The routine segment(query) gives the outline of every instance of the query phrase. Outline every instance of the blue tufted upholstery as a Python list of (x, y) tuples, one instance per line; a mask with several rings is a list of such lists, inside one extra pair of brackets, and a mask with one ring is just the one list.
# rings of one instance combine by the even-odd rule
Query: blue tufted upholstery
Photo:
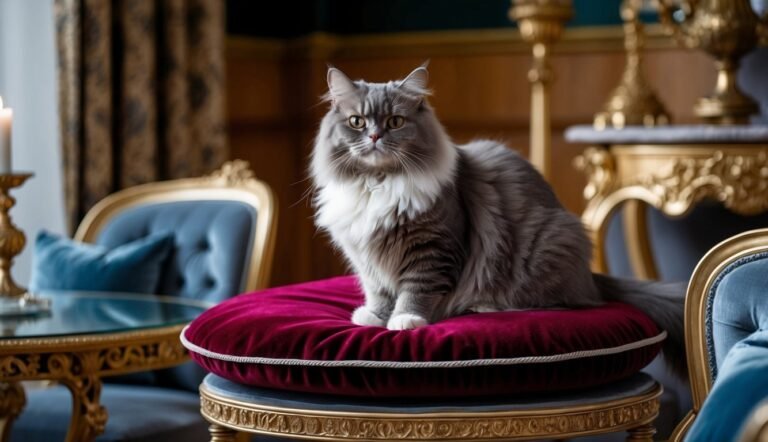
[(707, 339), (710, 367), (715, 378), (714, 385), (692, 427), (685, 439), (689, 441), (724, 441), (737, 440), (742, 424), (752, 409), (768, 396), (768, 301), (768, 252), (751, 255), (736, 261), (719, 274), (708, 295), (707, 324)]
[(711, 365), (716, 376), (727, 354), (734, 345), (760, 330), (768, 328), (768, 253), (760, 253), (742, 259), (731, 265), (720, 275), (720, 279), (713, 288), (716, 292), (711, 296), (710, 323), (707, 331), (708, 341), (711, 345), (709, 352), (712, 358)]
[(96, 243), (112, 248), (152, 234), (173, 232), (175, 239), (175, 250), (160, 282), (159, 293), (214, 302), (219, 302), (243, 290), (245, 282), (244, 265), (250, 250), (251, 239), (256, 221), (256, 214), (253, 208), (243, 203), (234, 201), (193, 201), (152, 204), (129, 209), (114, 217), (99, 235)]
[[(189, 201), (153, 202), (118, 211), (103, 227), (95, 239), (96, 243), (112, 248), (150, 235), (171, 232), (174, 237), (174, 248), (160, 279), (159, 293), (216, 303), (246, 290), (247, 278), (258, 217), (253, 206), (240, 201), (203, 199)], [(192, 362), (173, 368), (118, 377), (116, 382), (107, 378), (100, 397), (110, 416), (104, 434), (98, 437), (97, 441), (164, 441), (175, 440), (194, 442), (208, 440), (207, 424), (200, 415), (197, 389), (206, 373), (198, 366)], [(56, 388), (28, 392), (27, 405), (13, 426), (11, 441), (18, 442), (64, 440), (71, 412), (70, 393), (61, 387)]]

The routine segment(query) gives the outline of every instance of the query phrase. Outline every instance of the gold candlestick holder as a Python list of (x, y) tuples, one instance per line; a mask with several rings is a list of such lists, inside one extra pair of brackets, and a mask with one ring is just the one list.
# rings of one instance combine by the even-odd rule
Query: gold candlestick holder
[(18, 285), (13, 279), (11, 272), (11, 268), (15, 257), (23, 250), (26, 243), (26, 238), (24, 234), (11, 220), (9, 213), (11, 208), (15, 205), (16, 201), (10, 194), (11, 189), (22, 186), (26, 180), (34, 175), (30, 173), (12, 173), (8, 174), (0, 174), (0, 314), (18, 314), (35, 313), (47, 310), (49, 306), (49, 300), (32, 296), (26, 289)]

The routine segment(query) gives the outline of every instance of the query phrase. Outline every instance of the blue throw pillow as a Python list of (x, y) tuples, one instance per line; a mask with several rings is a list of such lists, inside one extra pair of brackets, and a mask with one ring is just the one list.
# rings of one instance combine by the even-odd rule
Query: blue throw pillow
[(29, 291), (38, 292), (49, 290), (72, 290), (122, 292), (155, 293), (158, 287), (163, 264), (174, 246), (174, 238), (172, 233), (151, 235), (125, 244), (113, 249), (98, 245), (82, 243), (43, 231), (37, 236), (34, 248), (32, 273)]

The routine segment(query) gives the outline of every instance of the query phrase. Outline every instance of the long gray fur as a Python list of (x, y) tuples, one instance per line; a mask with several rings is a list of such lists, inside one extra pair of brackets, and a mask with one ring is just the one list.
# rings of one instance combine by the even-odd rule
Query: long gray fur
[[(470, 311), (479, 312), (547, 308), (575, 308), (597, 306), (608, 300), (624, 301), (641, 309), (670, 334), (663, 352), (678, 373), (685, 374), (683, 323), (684, 287), (644, 282), (619, 280), (590, 272), (591, 244), (579, 219), (564, 209), (543, 177), (521, 156), (496, 141), (477, 141), (458, 146), (451, 142), (427, 101), (427, 71), (423, 65), (403, 80), (384, 83), (353, 82), (333, 67), (328, 72), (330, 110), (322, 121), (313, 152), (312, 173), (316, 190), (317, 225), (331, 236), (359, 276), (366, 298), (365, 305), (356, 310), (351, 321), (364, 325), (385, 325), (392, 329), (409, 329)], [(389, 127), (392, 115), (404, 117), (403, 127)], [(355, 129), (349, 119), (358, 116), (365, 120), (365, 127)]]

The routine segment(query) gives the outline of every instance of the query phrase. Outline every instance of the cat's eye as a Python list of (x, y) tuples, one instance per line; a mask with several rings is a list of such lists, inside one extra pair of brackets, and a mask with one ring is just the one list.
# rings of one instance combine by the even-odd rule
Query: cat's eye
[(361, 129), (365, 127), (366, 125), (366, 119), (361, 116), (357, 115), (353, 115), (349, 117), (348, 122), (349, 126), (356, 129)]
[(400, 128), (404, 125), (405, 119), (404, 117), (397, 115), (388, 118), (386, 124), (388, 129), (396, 129)]

